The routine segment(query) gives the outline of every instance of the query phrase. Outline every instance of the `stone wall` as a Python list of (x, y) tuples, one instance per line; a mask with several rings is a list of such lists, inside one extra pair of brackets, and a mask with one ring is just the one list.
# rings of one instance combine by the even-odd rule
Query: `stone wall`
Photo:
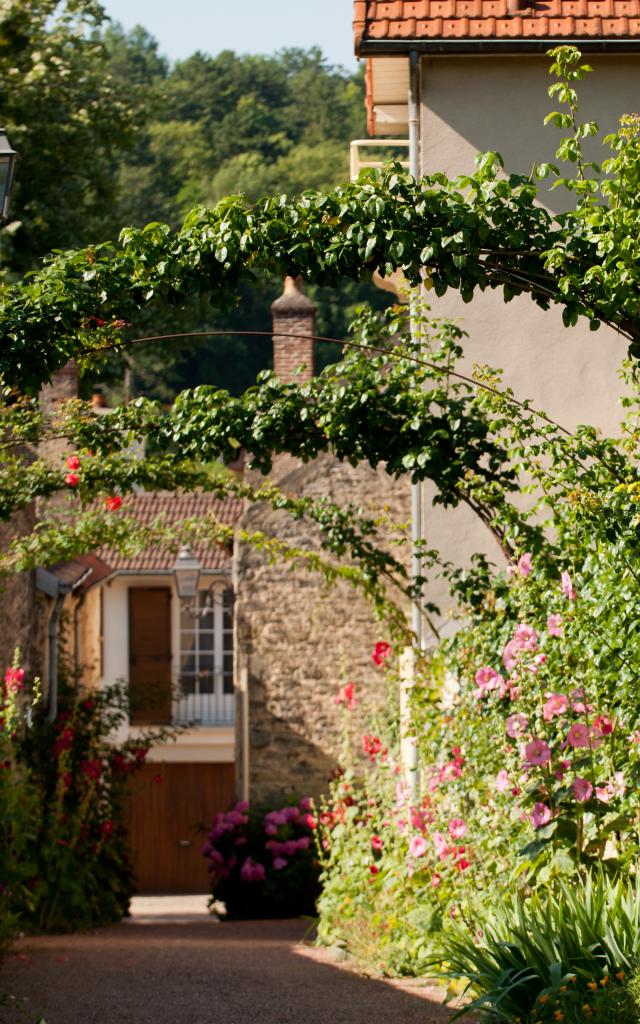
[[(328, 589), (318, 576), (279, 560), (272, 564), (250, 545), (238, 545), (235, 557), (237, 678), (245, 675), (248, 685), (250, 717), (249, 796), (253, 803), (275, 803), (290, 794), (319, 794), (327, 789), (327, 782), (338, 761), (344, 713), (334, 702), (340, 686), (351, 680), (355, 682), (361, 703), (352, 717), (354, 732), (359, 737), (363, 714), (380, 702), (387, 690), (383, 674), (370, 660), (375, 642), (384, 638), (384, 627), (377, 623), (368, 605), (346, 581)], [(386, 504), (391, 520), (407, 522), (410, 509), (410, 486), (407, 478), (395, 482), (383, 472), (362, 466), (355, 468), (338, 462), (332, 455), (324, 455), (304, 466), (287, 456), (277, 459), (272, 476), (286, 493), (327, 496), (341, 505), (351, 502), (372, 510)], [(248, 506), (240, 526), (251, 531), (261, 531), (297, 547), (318, 548), (317, 532), (313, 526), (261, 505)], [(239, 791), (243, 793), (242, 764), (238, 763)], [(239, 753), (243, 726), (238, 722)]]

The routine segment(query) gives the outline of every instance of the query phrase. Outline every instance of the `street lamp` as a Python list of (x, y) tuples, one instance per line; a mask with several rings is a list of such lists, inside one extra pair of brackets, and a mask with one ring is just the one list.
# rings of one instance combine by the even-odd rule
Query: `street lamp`
[(0, 220), (6, 223), (8, 216), (9, 204), (13, 182), (16, 161), (18, 156), (17, 152), (13, 149), (7, 137), (6, 131), (0, 128)]
[(195, 606), (201, 567), (199, 561), (188, 545), (184, 544), (180, 548), (173, 568), (178, 596), (181, 602), (185, 603), (191, 601)]

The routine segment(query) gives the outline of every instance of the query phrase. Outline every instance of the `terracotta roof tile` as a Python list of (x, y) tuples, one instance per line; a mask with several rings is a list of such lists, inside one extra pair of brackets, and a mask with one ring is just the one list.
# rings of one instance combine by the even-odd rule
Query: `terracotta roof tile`
[[(451, 40), (508, 42), (513, 41), (525, 43), (529, 40), (593, 40), (640, 41), (640, 0), (386, 0), (354, 0), (354, 25), (356, 53), (383, 52), (382, 45), (386, 42), (396, 45), (408, 40), (437, 42)], [(368, 43), (374, 44), (368, 51)]]
[[(127, 497), (123, 503), (123, 509), (133, 514), (140, 523), (147, 526), (160, 516), (171, 523), (187, 518), (211, 514), (224, 523), (234, 524), (242, 514), (243, 504), (240, 499), (232, 497), (221, 499), (206, 493), (172, 494), (161, 492), (154, 492)], [(171, 571), (176, 557), (176, 553), (159, 547), (151, 547), (129, 557), (107, 548), (101, 548), (95, 553), (100, 561), (108, 566), (111, 572), (126, 571)], [(192, 550), (199, 560), (203, 570), (231, 570), (231, 555), (228, 550), (218, 545), (200, 543), (192, 545)]]

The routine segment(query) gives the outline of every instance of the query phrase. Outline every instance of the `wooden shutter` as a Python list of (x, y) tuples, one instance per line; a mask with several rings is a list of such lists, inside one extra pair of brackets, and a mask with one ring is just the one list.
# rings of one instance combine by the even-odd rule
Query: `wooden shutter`
[(171, 722), (171, 593), (169, 588), (139, 588), (129, 588), (129, 657), (130, 719), (132, 724), (166, 724)]

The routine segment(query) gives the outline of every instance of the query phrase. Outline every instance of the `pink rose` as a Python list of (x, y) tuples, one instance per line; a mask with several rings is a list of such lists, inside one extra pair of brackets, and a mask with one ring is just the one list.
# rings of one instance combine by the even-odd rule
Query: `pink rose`
[(530, 765), (534, 765), (538, 766), (546, 764), (551, 759), (551, 751), (549, 745), (545, 740), (539, 739), (535, 739), (526, 744), (525, 749), (525, 753), (527, 761)]
[(531, 821), (536, 829), (546, 825), (551, 819), (551, 811), (547, 805), (541, 802), (536, 802), (534, 806), (533, 813), (531, 817)]
[(573, 793), (576, 801), (583, 803), (590, 799), (593, 793), (593, 785), (587, 780), (583, 778), (576, 778), (572, 784)]
[(569, 698), (562, 694), (550, 694), (543, 707), (543, 717), (546, 722), (550, 721), (555, 717), (566, 711), (569, 706)]
[(591, 744), (588, 726), (582, 723), (574, 723), (570, 728), (567, 735), (567, 741), (571, 747), (575, 748), (590, 747)]
[(547, 630), (550, 636), (558, 637), (562, 635), (563, 632), (562, 627), (563, 620), (561, 614), (552, 614), (547, 617)]

